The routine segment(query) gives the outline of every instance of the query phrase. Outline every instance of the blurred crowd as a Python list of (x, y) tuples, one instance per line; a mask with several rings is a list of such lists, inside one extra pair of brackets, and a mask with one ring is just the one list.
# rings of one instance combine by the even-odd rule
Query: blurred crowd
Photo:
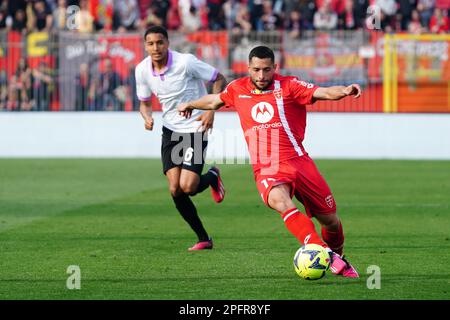
[(441, 33), (449, 31), (448, 13), (450, 5), (450, 0), (0, 0), (0, 29), (9, 29), (22, 32), (58, 30), (73, 30), (77, 32), (115, 32), (142, 31), (153, 25), (161, 25), (170, 30), (185, 32), (192, 32), (202, 30), (232, 30), (236, 33), (255, 31), (280, 30), (288, 30), (298, 34), (303, 30), (315, 30), (356, 29), (364, 27), (369, 5), (377, 5), (380, 10), (376, 10), (379, 17), (381, 30), (389, 32), (399, 32), (406, 31), (416, 33), (428, 32)]
[[(371, 21), (372, 25), (385, 32), (434, 33), (449, 33), (449, 17), (450, 0), (0, 0), (0, 32), (13, 30), (25, 34), (38, 31), (48, 32), (62, 30), (81, 33), (108, 32), (120, 33), (129, 32), (142, 32), (147, 28), (154, 25), (161, 25), (169, 30), (186, 33), (207, 30), (215, 31), (228, 30), (234, 35), (244, 35), (254, 31), (263, 31), (286, 30), (291, 38), (301, 37), (303, 30), (354, 30), (367, 27), (367, 21)], [(0, 70), (0, 110), (50, 110), (52, 101), (58, 98), (58, 77), (56, 69), (50, 67), (43, 61), (33, 69), (27, 63), (27, 59), (21, 58), (14, 67), (12, 76), (4, 70)], [(91, 77), (90, 66), (82, 65), (74, 84), (77, 94), (76, 108), (80, 110), (123, 110), (125, 101), (132, 99), (133, 109), (137, 108), (138, 102), (133, 91), (135, 87), (133, 71), (129, 72), (128, 78), (122, 79), (115, 71), (110, 62), (106, 62), (104, 71), (95, 78)]]

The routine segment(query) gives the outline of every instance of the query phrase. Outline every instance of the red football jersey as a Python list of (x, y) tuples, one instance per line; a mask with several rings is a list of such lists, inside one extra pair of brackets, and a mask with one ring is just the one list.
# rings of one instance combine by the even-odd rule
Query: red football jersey
[(220, 95), (221, 100), (228, 106), (234, 106), (239, 114), (241, 124), (249, 150), (251, 162), (255, 172), (265, 167), (293, 158), (302, 156), (307, 154), (302, 144), (306, 125), (306, 105), (311, 104), (313, 99), (313, 93), (318, 87), (292, 76), (283, 76), (276, 74), (272, 85), (263, 91), (256, 89), (249, 77), (240, 78), (230, 83)]

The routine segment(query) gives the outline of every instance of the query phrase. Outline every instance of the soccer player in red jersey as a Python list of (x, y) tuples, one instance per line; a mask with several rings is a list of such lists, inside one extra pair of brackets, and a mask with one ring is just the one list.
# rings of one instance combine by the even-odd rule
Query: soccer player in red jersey
[[(331, 190), (302, 145), (306, 124), (306, 105), (311, 104), (318, 100), (338, 100), (348, 96), (360, 97), (361, 93), (359, 85), (320, 87), (291, 76), (283, 76), (275, 73), (276, 67), (273, 50), (264, 46), (259, 46), (252, 49), (249, 55), (249, 76), (232, 81), (221, 94), (211, 94), (194, 101), (180, 104), (177, 110), (188, 118), (193, 109), (214, 110), (224, 106), (234, 106), (237, 110), (248, 147), (257, 187), (265, 204), (280, 213), (289, 231), (303, 244), (312, 243), (324, 246), (329, 251), (331, 259), (330, 269), (333, 273), (349, 277), (358, 277), (357, 270), (342, 256), (344, 241), (344, 235), (341, 221), (336, 212), (336, 206)], [(300, 213), (292, 199), (294, 195), (306, 208), (306, 215)], [(313, 217), (320, 221), (322, 238), (318, 234), (311, 219)]]

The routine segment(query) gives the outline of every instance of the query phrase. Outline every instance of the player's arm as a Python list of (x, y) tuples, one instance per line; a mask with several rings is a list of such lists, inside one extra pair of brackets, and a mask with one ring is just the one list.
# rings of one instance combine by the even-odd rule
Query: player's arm
[(146, 130), (152, 130), (154, 122), (153, 121), (152, 112), (151, 97), (152, 93), (150, 87), (146, 83), (143, 74), (142, 64), (139, 64), (136, 68), (135, 72), (136, 86), (136, 93), (140, 103), (139, 109), (140, 113), (144, 120)]
[(152, 111), (151, 100), (147, 100), (149, 101), (140, 101), (140, 113), (144, 120), (145, 124), (145, 129), (150, 130), (154, 129), (153, 128), (154, 120), (153, 122)]
[(352, 96), (352, 95), (356, 98), (360, 97), (362, 90), (358, 84), (352, 84), (348, 86), (338, 86), (324, 87), (320, 87), (315, 90), (313, 94), (313, 100), (339, 100), (347, 96)]
[[(205, 112), (198, 117), (197, 117), (196, 121), (201, 121), (202, 132), (213, 128), (215, 109), (213, 109), (206, 112)], [(220, 73), (217, 73), (215, 80), (212, 83), (212, 89), (211, 87), (212, 94), (216, 94), (219, 93), (225, 88), (226, 84), (226, 80), (224, 76)]]
[(220, 94), (210, 94), (204, 96), (199, 99), (180, 104), (177, 108), (180, 114), (184, 117), (189, 118), (191, 114), (193, 109), (206, 110), (216, 110), (223, 106), (224, 104), (220, 97)]
[(226, 82), (226, 78), (220, 73), (218, 73), (217, 76), (212, 85), (211, 93), (214, 94), (216, 94), (221, 92), (223, 91), (227, 83)]

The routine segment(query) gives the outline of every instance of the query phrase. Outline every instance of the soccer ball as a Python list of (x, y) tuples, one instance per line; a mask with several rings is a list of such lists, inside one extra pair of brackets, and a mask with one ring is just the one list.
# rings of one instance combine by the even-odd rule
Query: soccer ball
[(330, 256), (324, 247), (316, 244), (307, 244), (298, 249), (294, 257), (294, 267), (297, 274), (302, 278), (309, 280), (316, 280), (322, 278), (325, 274), (325, 272), (329, 269), (330, 261)]

